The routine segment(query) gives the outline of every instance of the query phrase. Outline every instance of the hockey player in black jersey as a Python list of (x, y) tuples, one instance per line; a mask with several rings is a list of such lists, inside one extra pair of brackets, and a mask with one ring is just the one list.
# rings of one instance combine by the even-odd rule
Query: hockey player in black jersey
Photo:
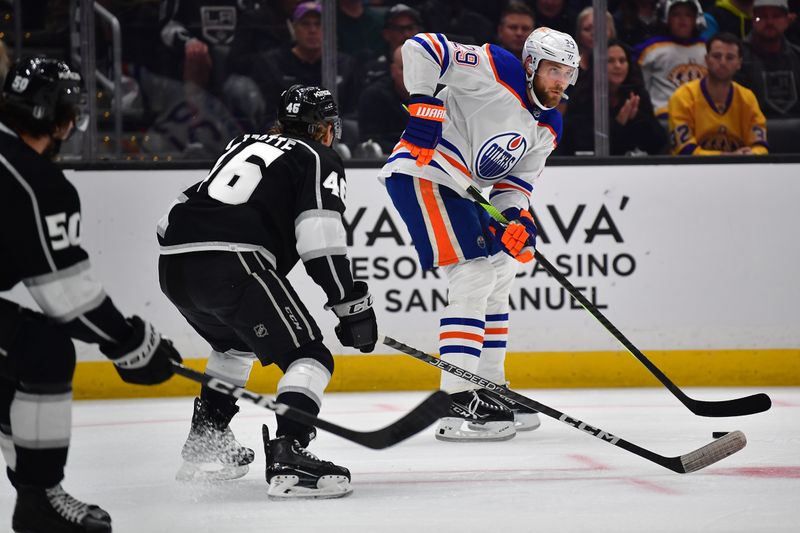
[[(280, 96), (277, 126), (267, 134), (245, 135), (232, 140), (205, 179), (184, 191), (157, 227), (161, 253), (159, 268), (161, 288), (188, 321), (213, 347), (205, 373), (243, 387), (256, 357), (262, 365), (277, 364), (284, 374), (278, 385), (277, 401), (315, 414), (319, 412), (323, 393), (334, 371), (334, 361), (317, 324), (286, 277), (300, 259), (309, 275), (326, 292), (327, 306), (340, 319), (335, 331), (342, 344), (371, 353), (377, 340), (377, 326), (367, 283), (353, 280), (346, 249), (346, 234), (342, 219), (345, 208), (346, 181), (342, 162), (331, 146), (340, 131), (338, 111), (329, 90), (294, 85)], [(277, 415), (277, 438), (270, 440), (266, 425), (262, 429), (267, 460), (266, 474), (271, 498), (336, 498), (351, 493), (349, 470), (318, 458), (306, 450), (316, 429)], [(253, 460), (239, 451), (227, 425), (236, 409), (235, 399), (204, 387), (197, 401), (190, 434), (182, 454), (185, 462), (178, 476), (193, 477), (208, 457), (216, 455), (224, 467)]]
[(80, 76), (61, 61), (37, 57), (14, 64), (5, 79), (0, 112), (0, 292), (9, 290), (22, 281), (43, 312), (27, 309), (0, 297), (0, 442), (10, 481), (18, 492), (11, 525), (16, 532), (45, 533), (111, 532), (111, 518), (102, 508), (75, 499), (61, 487), (71, 432), (71, 385), (76, 359), (72, 338), (99, 345), (101, 351), (111, 359), (123, 381), (140, 384), (158, 384), (173, 375), (170, 359), (181, 361), (173, 346), (139, 317), (124, 318), (98, 282), (92, 278), (88, 255), (80, 245), (81, 204), (76, 190), (49, 158), (80, 120), (76, 113), (81, 93)]

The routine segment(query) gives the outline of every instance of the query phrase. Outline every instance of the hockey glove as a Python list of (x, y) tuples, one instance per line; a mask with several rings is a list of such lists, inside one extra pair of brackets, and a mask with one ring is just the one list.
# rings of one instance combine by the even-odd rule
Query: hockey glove
[(435, 149), (442, 137), (442, 126), (445, 116), (445, 109), (441, 100), (432, 96), (418, 95), (410, 99), (408, 109), (410, 116), (406, 127), (401, 136), (400, 145), (405, 146), (416, 160), (417, 166), (421, 167), (430, 163)]
[(342, 345), (357, 348), (364, 353), (368, 353), (374, 350), (377, 340), (377, 325), (375, 313), (372, 307), (373, 299), (365, 282), (361, 281), (354, 281), (353, 290), (348, 300), (332, 306), (333, 311), (339, 319), (339, 323), (335, 328), (335, 332)]
[(532, 216), (529, 211), (516, 208), (509, 208), (502, 213), (509, 222), (508, 226), (504, 226), (495, 220), (490, 220), (490, 231), (499, 242), (504, 251), (522, 263), (527, 263), (534, 258), (537, 230)]
[(100, 351), (112, 360), (118, 373), (123, 380), (128, 383), (144, 385), (153, 385), (164, 382), (174, 374), (170, 360), (181, 362), (181, 357), (168, 339), (162, 338), (152, 325), (133, 315), (129, 320), (133, 332), (129, 340), (123, 343), (115, 345), (100, 345)]

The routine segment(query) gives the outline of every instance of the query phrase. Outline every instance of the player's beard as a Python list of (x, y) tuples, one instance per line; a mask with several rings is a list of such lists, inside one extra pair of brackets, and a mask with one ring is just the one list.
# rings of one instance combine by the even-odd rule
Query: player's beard
[(529, 88), (534, 91), (537, 98), (545, 107), (550, 108), (556, 107), (561, 101), (563, 94), (563, 90), (559, 89), (556, 87), (543, 87), (541, 82), (537, 83), (537, 77), (535, 77), (533, 81), (529, 83)]
[(562, 98), (563, 92), (561, 91), (552, 91), (551, 90), (545, 91), (541, 91), (534, 87), (537, 97), (542, 104), (547, 107), (550, 108), (556, 107), (560, 102)]

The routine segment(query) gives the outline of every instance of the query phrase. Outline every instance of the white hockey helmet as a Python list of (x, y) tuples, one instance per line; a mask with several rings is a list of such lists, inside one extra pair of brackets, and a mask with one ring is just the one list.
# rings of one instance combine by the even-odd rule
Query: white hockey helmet
[(568, 83), (573, 86), (577, 80), (580, 58), (576, 42), (570, 35), (547, 27), (541, 27), (534, 30), (527, 38), (522, 51), (522, 59), (531, 96), (537, 106), (543, 109), (549, 109), (540, 103), (533, 89), (533, 78), (541, 60), (545, 59), (566, 65), (574, 68), (574, 72)]
[(672, 7), (679, 4), (685, 3), (695, 7), (697, 12), (696, 25), (700, 28), (705, 28), (706, 24), (703, 10), (699, 0), (659, 0), (658, 6), (661, 22), (667, 24), (669, 13)]

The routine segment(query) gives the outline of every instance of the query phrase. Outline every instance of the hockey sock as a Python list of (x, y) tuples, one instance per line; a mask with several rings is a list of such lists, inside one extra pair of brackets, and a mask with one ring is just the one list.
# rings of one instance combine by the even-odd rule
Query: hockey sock
[(505, 371), (504, 366), (508, 334), (508, 313), (500, 314), (486, 314), (485, 334), (479, 362), (477, 369), (478, 374), (496, 383), (505, 384)]
[[(473, 313), (459, 312), (456, 305), (447, 307), (448, 315), (440, 320), (440, 328), (439, 351), (442, 359), (471, 372), (477, 372), (484, 335), (484, 324), (483, 317)], [(449, 393), (458, 392), (474, 388), (466, 381), (446, 372), (441, 373), (441, 388)]]
[[(255, 356), (251, 353), (230, 350), (224, 353), (216, 351), (211, 352), (205, 371), (207, 375), (221, 379), (244, 388), (249, 376)], [(226, 394), (211, 389), (204, 385), (201, 391), (201, 398), (214, 408), (227, 413), (236, 403), (236, 399)]]
[(71, 385), (66, 383), (59, 386), (54, 384), (19, 386), (10, 409), (10, 417), (16, 456), (15, 481), (21, 484), (42, 487), (48, 487), (58, 484), (63, 478), (71, 432), (71, 402), (72, 398)]
[[(316, 437), (316, 429), (280, 415), (276, 415), (277, 425), (276, 437), (281, 437), (285, 436), (297, 440), (302, 447), (307, 447), (312, 439)], [(318, 415), (320, 409), (314, 401), (304, 394), (292, 392), (286, 392), (278, 395), (276, 401), (304, 411), (314, 415)]]
[[(331, 378), (333, 367), (333, 359), (327, 349), (320, 351), (321, 343), (305, 346), (305, 352), (315, 357), (301, 357), (291, 362), (285, 370), (285, 374), (278, 383), (277, 392), (277, 401), (315, 415), (319, 413), (321, 406), (323, 393)], [(277, 436), (290, 436), (296, 438), (304, 448), (317, 433), (314, 428), (288, 419), (282, 416), (277, 416), (278, 424)]]

